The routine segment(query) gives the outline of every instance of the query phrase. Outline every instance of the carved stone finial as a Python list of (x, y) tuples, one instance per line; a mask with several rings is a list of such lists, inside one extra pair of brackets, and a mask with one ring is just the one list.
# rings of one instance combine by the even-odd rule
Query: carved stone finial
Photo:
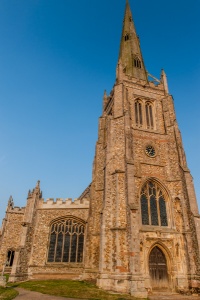
[(169, 94), (168, 84), (167, 79), (166, 73), (165, 73), (164, 69), (162, 69), (161, 74), (161, 82), (163, 83), (164, 89), (167, 94)]
[(14, 202), (12, 196), (10, 196), (8, 202), (8, 206), (12, 206), (13, 208)]
[(36, 186), (38, 188), (40, 188), (40, 180), (38, 180)]

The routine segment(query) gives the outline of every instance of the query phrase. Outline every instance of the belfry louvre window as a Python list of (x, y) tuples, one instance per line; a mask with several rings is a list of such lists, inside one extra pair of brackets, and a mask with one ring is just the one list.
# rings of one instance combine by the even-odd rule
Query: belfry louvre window
[(142, 223), (143, 225), (164, 226), (168, 226), (167, 216), (166, 205), (166, 201), (163, 192), (161, 188), (157, 183), (152, 181), (148, 181), (142, 188), (140, 197), (141, 207)]
[(141, 127), (143, 124), (142, 108), (142, 104), (141, 102), (137, 100), (136, 102), (135, 100), (135, 121), (137, 126)]
[(145, 106), (146, 114), (146, 119), (147, 127), (148, 129), (152, 129), (154, 128), (153, 115), (153, 108), (151, 103), (147, 102)]
[(81, 263), (83, 260), (83, 252), (84, 240), (85, 226), (82, 222), (75, 219), (69, 218), (55, 221), (51, 226), (49, 243), (48, 256), (48, 262), (62, 262)]

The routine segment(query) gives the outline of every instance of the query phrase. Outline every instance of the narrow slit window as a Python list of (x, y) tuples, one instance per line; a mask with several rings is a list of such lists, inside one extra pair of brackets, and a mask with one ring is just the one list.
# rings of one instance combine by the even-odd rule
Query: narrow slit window
[(7, 266), (12, 267), (14, 259), (15, 253), (15, 251), (11, 250), (9, 250), (7, 254)]
[(127, 41), (129, 40), (129, 35), (127, 33), (124, 38), (126, 42)]

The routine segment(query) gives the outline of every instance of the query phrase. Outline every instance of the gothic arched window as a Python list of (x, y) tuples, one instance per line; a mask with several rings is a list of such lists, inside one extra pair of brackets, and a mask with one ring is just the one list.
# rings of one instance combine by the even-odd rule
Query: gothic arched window
[(147, 181), (142, 188), (140, 198), (141, 207), (142, 223), (143, 225), (164, 226), (168, 226), (167, 216), (166, 203), (165, 197), (163, 193), (163, 189), (161, 189), (160, 185), (153, 181)]
[(48, 262), (62, 262), (81, 263), (83, 260), (83, 253), (84, 239), (85, 227), (84, 223), (78, 220), (71, 218), (64, 219), (60, 219), (52, 223), (50, 231), (49, 245), (48, 252)]
[(148, 101), (145, 105), (146, 115), (146, 119), (147, 127), (148, 129), (152, 129), (154, 128), (153, 115), (153, 108), (151, 103), (149, 102)]
[(143, 123), (142, 108), (142, 104), (141, 102), (137, 100), (136, 102), (135, 100), (135, 121), (136, 125), (140, 127), (140, 125), (141, 127)]
[(134, 57), (134, 65), (136, 68), (140, 68), (141, 70), (141, 63), (140, 59), (136, 57), (135, 59)]

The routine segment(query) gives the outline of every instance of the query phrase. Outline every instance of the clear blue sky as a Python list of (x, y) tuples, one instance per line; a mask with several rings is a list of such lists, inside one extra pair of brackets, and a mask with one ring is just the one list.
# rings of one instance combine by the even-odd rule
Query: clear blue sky
[[(35, 186), (37, 179), (41, 180), (41, 187), (44, 198), (68, 197), (77, 198), (91, 181), (92, 165), (97, 137), (98, 118), (101, 114), (103, 92), (111, 90), (115, 80), (115, 71), (118, 55), (125, 4), (125, 0), (83, 0), (79, 1), (61, 0), (0, 0), (0, 171), (0, 219), (3, 218), (9, 196), (12, 195), (16, 206), (24, 206), (26, 202), (27, 192)], [(178, 122), (182, 133), (188, 164), (194, 178), (198, 198), (200, 203), (200, 112), (200, 0), (171, 0), (165, 1), (129, 0), (140, 41), (146, 67), (153, 76), (159, 77), (161, 68), (164, 68), (167, 74), (170, 92), (174, 97)]]

